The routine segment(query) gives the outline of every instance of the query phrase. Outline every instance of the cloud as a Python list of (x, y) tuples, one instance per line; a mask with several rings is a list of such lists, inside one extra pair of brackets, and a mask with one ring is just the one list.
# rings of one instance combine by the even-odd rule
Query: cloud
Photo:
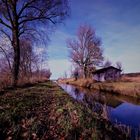
[(51, 79), (56, 79), (61, 77), (64, 76), (65, 72), (69, 75), (70, 74), (71, 66), (71, 62), (66, 59), (58, 59), (60, 60), (55, 59), (53, 60), (49, 60), (48, 64), (50, 69), (52, 73)]

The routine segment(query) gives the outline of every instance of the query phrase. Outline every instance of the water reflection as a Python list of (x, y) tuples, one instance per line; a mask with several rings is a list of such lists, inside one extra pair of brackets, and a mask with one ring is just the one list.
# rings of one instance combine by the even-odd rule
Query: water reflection
[(61, 84), (61, 87), (75, 99), (84, 103), (85, 104), (91, 109), (96, 111), (98, 109), (96, 108), (101, 108), (101, 106), (103, 107), (104, 105), (109, 106), (113, 108), (115, 108), (123, 103), (122, 101), (116, 99), (113, 95), (97, 91), (93, 91), (86, 89), (78, 87), (76, 87), (69, 85)]
[[(115, 123), (130, 126), (132, 129), (132, 135), (138, 135), (139, 135), (140, 125), (140, 99), (135, 98), (131, 97), (124, 96), (120, 96), (108, 93), (100, 92), (95, 90), (93, 91), (83, 88), (76, 87), (69, 85), (60, 85), (65, 91), (75, 99), (78, 101), (82, 102), (85, 105), (99, 115), (105, 117), (105, 118), (110, 120), (111, 122), (115, 124)], [(135, 136), (133, 136), (134, 139)]]

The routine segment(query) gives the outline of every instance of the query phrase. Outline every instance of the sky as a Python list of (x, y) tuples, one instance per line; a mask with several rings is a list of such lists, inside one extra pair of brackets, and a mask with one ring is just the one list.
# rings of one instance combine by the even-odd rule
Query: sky
[(114, 65), (118, 61), (122, 62), (123, 69), (125, 73), (134, 72), (140, 72), (140, 0), (70, 0), (70, 6), (71, 10), (70, 15), (64, 22), (64, 23), (58, 26), (55, 31), (50, 37), (51, 41), (48, 46), (48, 56), (49, 54), (48, 63), (52, 73), (52, 79), (56, 79), (63, 76), (67, 71), (67, 75), (72, 68), (70, 60), (68, 56), (69, 56), (66, 40), (71, 38), (75, 38), (77, 30), (80, 25), (87, 24), (91, 26), (95, 29), (97, 36), (101, 38), (102, 42), (102, 46), (104, 53), (105, 60), (110, 60)]

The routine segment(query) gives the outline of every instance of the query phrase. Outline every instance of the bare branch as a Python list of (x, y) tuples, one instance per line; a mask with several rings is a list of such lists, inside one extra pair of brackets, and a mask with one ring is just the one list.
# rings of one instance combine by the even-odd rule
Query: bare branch
[(91, 67), (95, 67), (95, 66), (100, 64), (102, 62), (103, 58), (102, 53), (102, 49), (100, 48), (101, 42), (96, 36), (94, 30), (89, 26), (88, 26), (84, 25), (86, 26), (81, 26), (78, 31), (77, 36), (78, 40), (71, 40), (68, 42), (68, 46), (70, 49), (70, 58), (72, 61), (73, 62), (80, 67), (84, 74), (85, 78), (86, 78), (88, 74), (87, 73)]
[(18, 17), (20, 17), (26, 8), (34, 2), (37, 0), (32, 0), (26, 3), (27, 4), (24, 3), (23, 7), (21, 9), (18, 14)]
[(0, 48), (5, 56), (6, 59), (8, 63), (11, 73), (12, 73), (12, 69), (10, 61), (8, 56), (5, 50), (0, 46)]
[[(0, 10), (0, 24), (7, 27), (3, 29), (3, 33), (11, 40), (12, 44), (13, 51), (14, 53), (13, 58), (14, 56), (13, 67), (13, 85), (15, 86), (18, 80), (18, 77), (20, 65), (20, 52), (21, 46), (20, 42), (21, 38), (23, 39), (29, 32), (29, 35), (34, 33), (35, 34), (39, 34), (36, 32), (32, 32), (32, 29), (36, 29), (36, 26), (35, 26), (37, 23), (47, 25), (48, 21), (49, 21), (54, 24), (58, 23), (64, 19), (66, 17), (68, 8), (67, 4), (68, 0), (1, 0), (0, 2), (0, 6), (1, 6), (3, 10)], [(9, 28), (11, 31), (9, 35), (9, 31), (7, 35), (7, 30), (6, 28)], [(10, 39), (10, 35), (12, 36)]]
[(12, 27), (4, 22), (0, 17), (0, 24), (1, 24), (10, 29), (12, 29)]
[(0, 31), (5, 34), (11, 43), (12, 45), (12, 40), (9, 34), (7, 33), (2, 29)]
[(7, 0), (5, 2), (8, 15), (8, 16), (10, 20), (11, 25), (13, 26), (13, 22), (12, 17), (11, 15), (9, 6)]

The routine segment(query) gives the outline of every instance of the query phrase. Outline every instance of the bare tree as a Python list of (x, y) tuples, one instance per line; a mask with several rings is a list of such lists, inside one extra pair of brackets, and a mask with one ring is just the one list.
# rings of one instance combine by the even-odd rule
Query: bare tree
[(32, 44), (33, 44), (31, 40), (29, 38), (28, 40), (22, 39), (20, 42), (20, 48), (21, 46), (20, 53), (20, 57), (21, 55), (20, 63), (23, 65), (20, 65), (20, 72), (21, 76), (27, 77), (29, 79), (32, 75), (32, 66), (35, 60), (33, 59), (36, 57), (34, 52), (33, 51)]
[(122, 65), (122, 63), (118, 61), (117, 63), (116, 61), (116, 67), (121, 70), (123, 70)]
[(108, 67), (112, 65), (112, 62), (108, 60), (106, 61), (105, 62), (103, 65), (104, 68)]
[[(0, 53), (1, 59), (0, 57), (1, 61), (4, 61), (4, 64), (8, 66), (5, 67), (9, 68), (6, 70), (10, 71), (11, 74), (12, 72), (12, 65), (11, 67), (12, 61), (12, 56), (13, 54), (10, 42), (6, 36), (5, 35), (1, 35), (3, 36), (0, 36)], [(2, 66), (1, 67), (2, 69)]]
[(95, 66), (89, 66), (87, 72), (88, 77), (91, 77), (93, 72), (95, 72), (96, 68)]
[[(29, 39), (31, 38), (25, 37), (27, 38), (22, 38), (20, 41), (20, 61), (22, 65), (20, 65), (19, 78), (20, 76), (19, 84), (21, 84), (29, 82), (34, 82), (36, 81), (49, 79), (51, 75), (51, 73), (49, 69), (42, 69), (41, 66), (44, 61), (42, 61), (43, 54), (41, 58), (39, 54), (35, 51), (34, 52), (32, 45), (33, 45), (33, 41)], [(12, 47), (9, 41), (6, 36), (1, 36), (0, 41), (0, 76), (0, 81), (1, 85), (0, 90), (2, 87), (6, 87), (10, 85), (11, 85), (12, 72), (12, 68), (11, 66), (13, 59), (13, 52)], [(45, 57), (46, 59), (46, 56)]]
[(95, 31), (90, 26), (84, 25), (85, 26), (80, 26), (79, 30), (78, 28), (77, 39), (72, 39), (68, 41), (68, 47), (70, 50), (70, 58), (74, 64), (78, 65), (83, 71), (85, 79), (86, 78), (87, 78), (88, 69), (91, 67), (93, 67), (99, 65), (102, 61), (103, 59), (101, 45), (101, 40), (97, 37), (96, 36)]
[(52, 74), (50, 70), (51, 69), (47, 69), (45, 72), (45, 76), (47, 79), (51, 79), (50, 78)]
[[(37, 72), (39, 75), (39, 79), (43, 79), (45, 80), (48, 79), (46, 80), (50, 79), (50, 78), (52, 74), (50, 70), (51, 69), (42, 69), (38, 71), (40, 72), (39, 73)], [(35, 73), (36, 73), (36, 72), (35, 71)]]
[(12, 56), (11, 58), (12, 54), (12, 50), (11, 45), (9, 41), (5, 35), (1, 35), (0, 38), (0, 89), (4, 88), (10, 85), (11, 84), (11, 80), (12, 66), (11, 67), (12, 61)]
[(48, 22), (55, 24), (63, 20), (66, 16), (68, 11), (68, 7), (67, 0), (0, 0), (0, 24), (1, 32), (5, 34), (9, 39), (13, 48), (14, 52), (13, 71), (13, 85), (16, 86), (18, 79), (20, 63), (20, 38), (24, 36), (32, 31), (34, 31), (37, 29), (35, 25), (38, 25), (38, 29), (40, 25), (47, 25)]
[(80, 74), (79, 70), (80, 69), (76, 68), (72, 71), (71, 75), (72, 73), (72, 77), (76, 80), (75, 81), (79, 78)]

